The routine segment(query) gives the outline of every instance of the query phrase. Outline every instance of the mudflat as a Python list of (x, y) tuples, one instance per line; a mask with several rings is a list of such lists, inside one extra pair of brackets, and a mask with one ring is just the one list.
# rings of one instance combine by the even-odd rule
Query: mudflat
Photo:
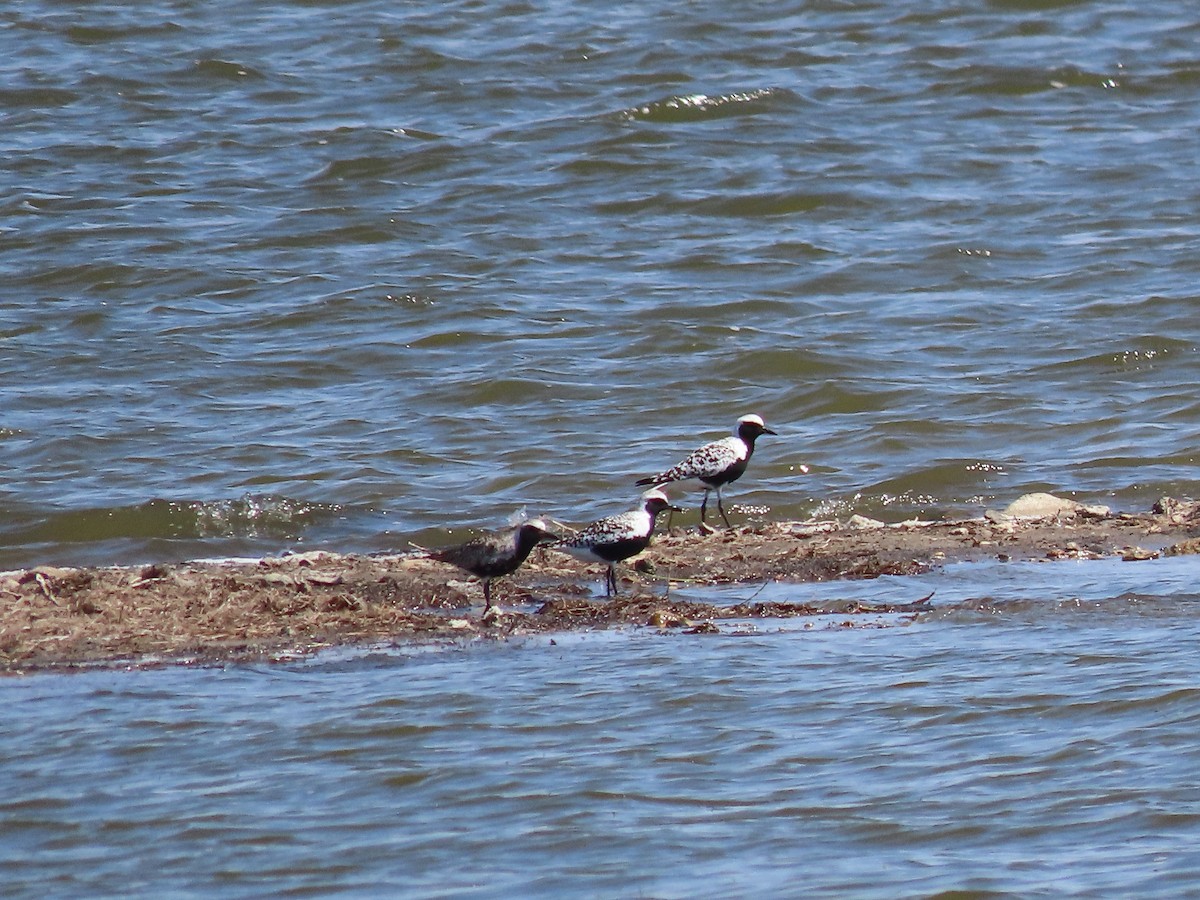
[(483, 616), (481, 583), (457, 569), (415, 553), (363, 556), (321, 551), (248, 561), (161, 563), (134, 567), (36, 568), (0, 574), (0, 670), (9, 673), (102, 666), (211, 665), (232, 661), (293, 659), (335, 645), (397, 641), (457, 641), (636, 624), (689, 634), (719, 631), (723, 620), (832, 614), (921, 613), (927, 598), (897, 598), (895, 604), (746, 602), (725, 606), (681, 601), (672, 589), (679, 586), (872, 578), (885, 574), (919, 574), (950, 562), (1123, 558), (1133, 563), (1165, 554), (1200, 553), (1200, 503), (1163, 498), (1146, 513), (1116, 513), (1043, 495), (1029, 495), (1000, 512), (977, 518), (886, 524), (853, 516), (849, 521), (769, 522), (703, 536), (679, 527), (657, 537), (647, 553), (619, 569), (621, 595), (609, 599), (598, 595), (604, 570), (540, 547), (517, 573), (494, 583), (495, 609)]

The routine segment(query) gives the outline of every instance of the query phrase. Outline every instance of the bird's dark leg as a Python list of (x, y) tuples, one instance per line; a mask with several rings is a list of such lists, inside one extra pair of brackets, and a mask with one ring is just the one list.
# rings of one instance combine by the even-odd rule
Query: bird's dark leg
[[(709, 534), (713, 533), (713, 529), (705, 522), (707, 501), (709, 496), (710, 488), (706, 485), (705, 491), (700, 510), (700, 521), (699, 530), (701, 534)], [(718, 489), (718, 499), (720, 497)]]
[(721, 498), (720, 488), (716, 488), (717, 496), (718, 510), (727, 528), (728, 529), (732, 530), (732, 526), (729, 521), (723, 509)]
[(610, 597), (617, 594), (617, 583), (615, 573), (615, 563), (610, 563), (606, 573), (606, 596)]
[(492, 604), (490, 592), (490, 587), (491, 579), (484, 578), (483, 587), (485, 602), (485, 608), (484, 613), (486, 614), (491, 608)]

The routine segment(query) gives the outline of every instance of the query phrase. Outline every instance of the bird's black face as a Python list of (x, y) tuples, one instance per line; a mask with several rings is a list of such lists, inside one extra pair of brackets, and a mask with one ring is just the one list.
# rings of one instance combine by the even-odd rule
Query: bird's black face
[(745, 440), (753, 440), (764, 434), (776, 436), (777, 432), (758, 422), (751, 421), (749, 422), (743, 422), (739, 425), (738, 434)]
[(681, 512), (684, 510), (680, 507), (676, 506), (661, 498), (653, 497), (646, 502), (646, 510), (650, 515), (655, 516), (666, 510)]
[(551, 531), (539, 523), (526, 523), (521, 529), (523, 535), (527, 540), (531, 540), (534, 544), (554, 541), (559, 539), (560, 536), (556, 533)]

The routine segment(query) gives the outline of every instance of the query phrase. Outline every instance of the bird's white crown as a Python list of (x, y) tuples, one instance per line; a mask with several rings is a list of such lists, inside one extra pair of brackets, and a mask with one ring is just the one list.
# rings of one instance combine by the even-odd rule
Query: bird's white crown
[(660, 488), (652, 488), (641, 494), (641, 499), (644, 504), (653, 499), (658, 499), (668, 504), (670, 503), (668, 496)]

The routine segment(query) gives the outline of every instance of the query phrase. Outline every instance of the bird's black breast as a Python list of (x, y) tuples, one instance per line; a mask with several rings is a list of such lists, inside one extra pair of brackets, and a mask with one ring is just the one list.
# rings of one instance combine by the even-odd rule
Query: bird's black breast
[(492, 578), (510, 574), (516, 570), (524, 560), (524, 558), (509, 557), (475, 561), (473, 565), (464, 567), (479, 577)]
[(746, 458), (739, 460), (720, 472), (710, 476), (699, 478), (704, 483), (715, 488), (737, 480), (746, 470), (749, 459), (749, 454)]
[(591, 549), (595, 555), (608, 562), (618, 562), (642, 552), (650, 544), (650, 538), (648, 537), (623, 538), (593, 545)]
[(457, 566), (481, 578), (493, 578), (510, 574), (516, 570), (529, 554), (532, 547), (523, 541), (514, 546), (511, 540), (496, 538), (483, 538), (455, 547), (447, 548), (430, 555), (434, 558)]

